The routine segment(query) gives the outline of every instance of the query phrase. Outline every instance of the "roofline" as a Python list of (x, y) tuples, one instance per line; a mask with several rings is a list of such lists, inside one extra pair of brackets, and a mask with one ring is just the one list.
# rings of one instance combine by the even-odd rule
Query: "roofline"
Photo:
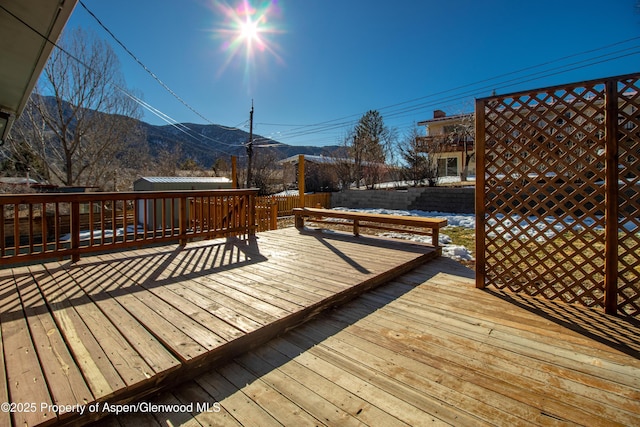
[(2, 108), (2, 112), (9, 114), (7, 124), (0, 135), (0, 141), (4, 141), (8, 135), (11, 128), (14, 122), (20, 115), (24, 109), (36, 85), (54, 47), (74, 9), (78, 0), (58, 0), (57, 12), (51, 19), (50, 25), (46, 32), (37, 35), (47, 37), (43, 41), (35, 63), (21, 99), (15, 109), (8, 107)]
[(418, 122), (417, 123), (418, 126), (424, 126), (430, 123), (440, 122), (467, 117), (472, 116), (476, 113), (473, 112), (468, 112), (470, 113), (462, 113), (450, 116), (441, 117), (432, 119), (430, 119)]

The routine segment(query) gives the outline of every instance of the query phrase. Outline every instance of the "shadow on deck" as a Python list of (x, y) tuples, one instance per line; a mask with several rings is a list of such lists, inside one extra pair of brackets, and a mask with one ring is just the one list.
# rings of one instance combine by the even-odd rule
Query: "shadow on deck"
[(586, 321), (595, 312), (558, 303), (518, 298), (474, 288), (473, 272), (446, 258), (439, 258), (404, 274), (342, 306), (326, 311), (303, 325), (147, 401), (149, 410), (101, 419), (99, 426), (215, 425), (219, 426), (334, 425), (383, 425), (387, 426), (430, 425), (563, 425), (624, 426), (640, 424), (640, 330), (635, 322), (602, 314)]
[(11, 411), (0, 412), (0, 425), (51, 425), (80, 424), (104, 416), (105, 403), (114, 404), (133, 402), (208, 371), (262, 344), (304, 322), (326, 309), (339, 305), (422, 264), (437, 255), (433, 248), (422, 245), (363, 236), (357, 238), (337, 233), (299, 232), (293, 228), (259, 234), (257, 238), (204, 241), (183, 247), (161, 246), (132, 251), (110, 253), (84, 258), (77, 263), (58, 262), (7, 269), (0, 273), (0, 315), (3, 370), (0, 375), (0, 402), (9, 402)]

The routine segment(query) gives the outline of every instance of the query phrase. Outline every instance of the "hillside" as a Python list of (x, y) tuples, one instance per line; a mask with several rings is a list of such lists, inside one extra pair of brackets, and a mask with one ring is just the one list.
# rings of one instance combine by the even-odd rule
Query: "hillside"
[[(205, 168), (209, 168), (218, 157), (229, 157), (233, 155), (241, 157), (246, 155), (245, 145), (248, 141), (249, 135), (246, 131), (221, 125), (211, 124), (206, 125), (200, 124), (187, 123), (172, 125), (154, 125), (141, 121), (137, 121), (142, 136), (148, 142), (151, 155), (156, 157), (161, 151), (174, 152), (177, 148), (180, 154), (180, 160), (192, 159)], [(272, 150), (275, 154), (276, 159), (281, 159), (298, 154), (313, 155), (328, 154), (338, 148), (337, 146), (320, 147), (316, 146), (292, 146), (254, 134), (254, 140), (258, 146), (255, 150)], [(45, 103), (53, 108), (58, 103), (53, 96), (44, 97)], [(104, 115), (105, 113), (94, 111), (93, 114)], [(273, 148), (265, 147), (273, 144)], [(63, 106), (68, 104), (63, 101)]]
[[(210, 167), (217, 157), (241, 156), (246, 155), (246, 144), (249, 136), (248, 132), (238, 129), (213, 124), (209, 125), (186, 123), (187, 124), (157, 126), (140, 121), (140, 125), (144, 132), (152, 155), (157, 156), (160, 151), (173, 149), (179, 147), (182, 159), (191, 158), (204, 167)], [(337, 146), (318, 147), (314, 146), (294, 146), (280, 143), (275, 140), (266, 139), (260, 135), (254, 134), (254, 141), (259, 141), (255, 150), (270, 150), (276, 153), (276, 158), (281, 159), (297, 154), (314, 155), (326, 154), (336, 149)]]

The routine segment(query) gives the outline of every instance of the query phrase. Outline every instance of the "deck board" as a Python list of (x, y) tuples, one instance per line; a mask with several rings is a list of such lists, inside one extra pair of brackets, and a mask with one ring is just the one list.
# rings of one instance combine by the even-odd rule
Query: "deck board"
[[(51, 407), (53, 403), (61, 405), (58, 413), (26, 412), (0, 415), (0, 427), (14, 425), (80, 424), (101, 418), (104, 403), (128, 403), (162, 391), (262, 344), (324, 311), (434, 258), (436, 252), (429, 246), (386, 239), (317, 232), (303, 233), (293, 228), (260, 234), (254, 239), (221, 239), (192, 243), (186, 246), (163, 245), (83, 257), (79, 262), (55, 261), (0, 271), (0, 353), (1, 373), (0, 398), (7, 402), (30, 402)], [(287, 376), (283, 374), (277, 382), (261, 383), (229, 400), (228, 391), (241, 386), (238, 375), (250, 382), (255, 376), (249, 367), (237, 363), (224, 367), (212, 377), (205, 375), (188, 388), (159, 395), (160, 403), (178, 404), (199, 395), (213, 401), (211, 395), (227, 396), (225, 424), (238, 425), (254, 416), (261, 418), (261, 425), (278, 425), (280, 420), (321, 423), (358, 420), (330, 409), (303, 410), (288, 419), (289, 410), (299, 407), (292, 399), (309, 386), (301, 384), (295, 388), (285, 388)], [(104, 420), (105, 425), (127, 425), (156, 420), (172, 415), (160, 413), (150, 417), (146, 414), (129, 415), (118, 420)], [(216, 413), (191, 413), (173, 421), (195, 426), (221, 416)], [(65, 404), (87, 407), (96, 404), (100, 411), (81, 415)], [(253, 402), (246, 419), (237, 415), (240, 408), (245, 411), (248, 400)], [(308, 396), (308, 404), (324, 402), (320, 394)], [(268, 402), (279, 405), (267, 411), (260, 406)]]
[[(32, 340), (36, 347), (37, 355), (47, 384), (56, 384), (56, 388), (50, 388), (52, 403), (71, 402), (82, 402), (87, 403), (93, 400), (93, 396), (72, 356), (69, 351), (60, 332), (57, 328), (51, 314), (46, 308), (46, 303), (33, 278), (26, 269), (13, 272), (31, 334)], [(66, 414), (64, 409), (57, 414), (63, 420)]]
[[(424, 265), (302, 325), (170, 391), (175, 395), (188, 396), (188, 391), (200, 386), (193, 398), (210, 399), (221, 404), (220, 425), (232, 421), (241, 425), (297, 424), (295, 415), (302, 414), (318, 425), (482, 425), (559, 425), (620, 426), (640, 425), (640, 324), (634, 320), (609, 316), (593, 310), (493, 291), (475, 289), (473, 275), (454, 261), (441, 258)], [(165, 424), (184, 419), (182, 414), (155, 414), (155, 421)], [(191, 414), (189, 420), (205, 420), (216, 425), (216, 413)]]
[[(51, 406), (52, 402), (41, 366), (31, 338), (28, 322), (21, 303), (17, 286), (29, 286), (22, 281), (18, 282), (12, 278), (3, 281), (1, 290), (2, 294), (0, 319), (4, 350), (6, 375), (9, 396), (12, 402), (17, 404), (16, 408), (24, 408), (24, 410), (17, 410), (11, 413), (15, 425), (33, 425), (38, 424), (49, 425), (56, 420), (55, 414), (51, 414), (49, 410), (40, 411), (40, 405)], [(38, 406), (35, 411), (31, 406), (34, 402), (38, 402)], [(13, 302), (16, 298), (17, 303)]]

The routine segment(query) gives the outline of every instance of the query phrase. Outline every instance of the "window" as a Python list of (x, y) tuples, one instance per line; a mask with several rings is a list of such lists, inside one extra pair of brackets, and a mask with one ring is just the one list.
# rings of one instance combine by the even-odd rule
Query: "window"
[(438, 159), (438, 172), (439, 176), (458, 176), (458, 158), (454, 157), (452, 158), (442, 158)]

